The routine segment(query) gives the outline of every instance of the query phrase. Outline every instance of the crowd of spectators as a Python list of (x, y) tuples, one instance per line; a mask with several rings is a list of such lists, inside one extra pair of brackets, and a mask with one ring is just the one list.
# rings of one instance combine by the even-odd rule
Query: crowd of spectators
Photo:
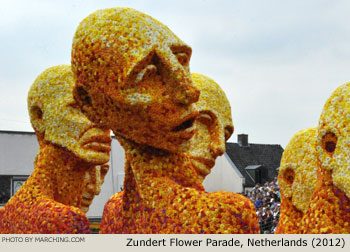
[(262, 234), (267, 234), (274, 233), (278, 223), (280, 211), (280, 192), (277, 180), (277, 177), (273, 181), (267, 182), (263, 185), (257, 184), (253, 190), (244, 192), (244, 195), (250, 199), (256, 207), (256, 211), (259, 221), (260, 230)]

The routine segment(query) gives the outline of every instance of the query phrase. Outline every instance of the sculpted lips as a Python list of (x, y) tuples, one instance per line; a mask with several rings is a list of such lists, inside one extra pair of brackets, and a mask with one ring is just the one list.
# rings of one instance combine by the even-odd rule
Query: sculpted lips
[(194, 134), (195, 131), (194, 122), (198, 113), (192, 113), (188, 115), (182, 120), (182, 122), (172, 129), (170, 133), (174, 134), (178, 139), (182, 139), (182, 141), (186, 141), (190, 139)]
[(82, 201), (82, 205), (84, 206), (88, 206), (90, 205), (92, 200), (93, 200), (94, 197), (95, 196), (88, 193), (84, 192), (86, 193), (83, 193)]
[(81, 205), (81, 209), (85, 212), (87, 212), (88, 211), (94, 197), (93, 195), (86, 193), (84, 193), (82, 198)]
[(172, 132), (177, 132), (189, 131), (193, 130), (191, 129), (193, 125), (195, 120), (198, 113), (192, 113), (183, 118), (185, 119), (178, 125), (172, 129)]
[(82, 145), (83, 148), (92, 150), (100, 152), (110, 152), (111, 148), (111, 137), (105, 134), (104, 135), (102, 130), (94, 128), (89, 130), (83, 135), (81, 139)]

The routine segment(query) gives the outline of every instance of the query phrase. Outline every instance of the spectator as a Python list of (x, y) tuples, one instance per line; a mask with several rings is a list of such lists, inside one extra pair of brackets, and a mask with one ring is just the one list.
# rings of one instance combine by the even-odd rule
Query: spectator
[(261, 233), (274, 233), (277, 225), (279, 217), (280, 201), (280, 193), (277, 178), (275, 178), (272, 182), (267, 182), (261, 187), (258, 183), (251, 191), (247, 191), (243, 194), (250, 199), (255, 206), (257, 215), (259, 220), (259, 224)]

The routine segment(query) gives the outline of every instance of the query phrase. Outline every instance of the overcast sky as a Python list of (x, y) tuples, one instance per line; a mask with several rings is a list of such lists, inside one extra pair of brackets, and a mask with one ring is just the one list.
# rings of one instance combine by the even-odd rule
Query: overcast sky
[(27, 111), (26, 98), (30, 86), (38, 75), (48, 67), (60, 64), (70, 64), (71, 43), (76, 28), (81, 20), (97, 9), (122, 6), (135, 8), (152, 16), (165, 24), (186, 43), (192, 47), (191, 71), (204, 74), (212, 78), (221, 85), (230, 100), (235, 131), (230, 141), (235, 142), (239, 133), (249, 134), (249, 143), (281, 144), (284, 148), (295, 132), (309, 127), (316, 126), (325, 101), (338, 86), (350, 80), (350, 23), (349, 19), (350, 1), (296, 0), (285, 1), (241, 0), (214, 1), (204, 0), (186, 0), (166, 1), (162, 0), (106, 1), (79, 0), (41, 1), (0, 0), (0, 44), (1, 48), (0, 67), (0, 130), (11, 130), (32, 131)]

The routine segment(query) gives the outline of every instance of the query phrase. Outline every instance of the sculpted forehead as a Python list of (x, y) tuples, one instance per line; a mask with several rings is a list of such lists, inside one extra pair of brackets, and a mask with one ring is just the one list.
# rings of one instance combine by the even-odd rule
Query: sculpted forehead
[[(109, 47), (108, 43), (108, 39), (122, 43), (127, 40), (132, 48), (135, 49), (137, 45), (141, 44), (146, 46), (152, 46), (156, 44), (160, 45), (166, 37), (171, 42), (175, 43), (180, 41), (171, 31), (168, 27), (150, 16), (136, 10), (129, 8), (111, 8), (96, 11), (84, 19), (80, 24), (76, 32), (73, 43), (83, 40), (88, 43), (101, 42), (104, 46)], [(114, 37), (118, 35), (120, 37)]]
[(230, 104), (225, 94), (219, 85), (213, 80), (203, 75), (195, 73), (192, 73), (192, 79), (195, 86), (197, 88), (200, 90), (200, 96), (196, 106), (199, 111), (203, 111), (207, 110), (212, 112), (217, 116), (219, 121), (224, 126), (228, 125), (232, 125), (232, 121), (231, 110)]
[(300, 131), (296, 134), (293, 137), (286, 147), (282, 157), (278, 179), (282, 193), (287, 197), (292, 199), (293, 205), (302, 211), (306, 211), (316, 185), (317, 175), (317, 165), (315, 151), (315, 147), (317, 128), (313, 127), (305, 130)]
[(100, 61), (100, 66), (105, 60), (113, 65), (113, 70), (118, 76), (118, 82), (123, 82), (130, 72), (139, 61), (143, 59), (153, 50), (157, 48), (166, 53), (169, 47), (176, 45), (185, 45), (182, 41), (173, 34), (169, 28), (153, 18), (145, 14), (130, 8), (113, 8), (96, 11), (83, 20), (78, 27), (73, 40), (72, 57), (72, 68), (74, 73), (78, 74), (82, 71), (86, 70), (84, 62), (91, 65), (91, 61)]
[(348, 128), (350, 120), (350, 83), (346, 83), (335, 90), (327, 101), (324, 107), (320, 118), (319, 125), (319, 129), (321, 130), (325, 128)]
[(63, 100), (72, 100), (72, 89), (74, 85), (74, 81), (70, 66), (68, 65), (61, 65), (49, 68), (39, 75), (34, 82), (31, 87), (28, 94), (28, 109), (35, 103), (39, 103), (38, 105), (46, 106), (53, 103), (56, 99)]

